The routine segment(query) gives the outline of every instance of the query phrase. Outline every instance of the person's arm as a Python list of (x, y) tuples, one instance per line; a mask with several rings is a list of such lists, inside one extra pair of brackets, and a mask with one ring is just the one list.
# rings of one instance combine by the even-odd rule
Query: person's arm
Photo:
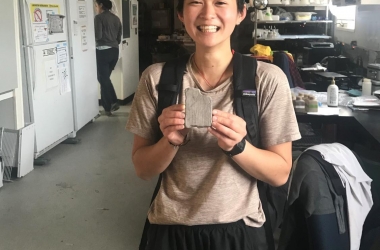
[(118, 45), (119, 44), (121, 43), (122, 31), (122, 26), (121, 21), (119, 27), (117, 38)]
[(94, 22), (95, 30), (95, 40), (98, 41), (102, 38), (103, 34), (102, 29), (102, 24), (100, 19), (99, 16), (95, 16)]
[[(233, 160), (250, 175), (273, 186), (281, 186), (287, 182), (292, 161), (291, 147), (292, 143), (288, 142), (268, 147), (264, 149), (258, 149), (246, 141), (246, 144), (243, 152), (232, 157)], [(212, 128), (209, 128), (210, 133), (217, 137), (219, 146), (225, 151), (229, 151), (246, 136), (246, 124), (243, 119), (235, 115), (218, 110), (214, 110)]]
[[(282, 71), (277, 67), (269, 64), (260, 64), (258, 69), (259, 87), (258, 87), (259, 129), (262, 149), (257, 148), (246, 141), (246, 145), (243, 152), (232, 157), (235, 162), (250, 175), (274, 186), (279, 186), (287, 182), (292, 162), (292, 141), (300, 138), (299, 130), (292, 103), (289, 85), (286, 77)], [(246, 136), (247, 132), (246, 127), (246, 122), (241, 117), (218, 110), (213, 110), (213, 128), (208, 130), (217, 137), (219, 147), (225, 151), (229, 151)]]
[(184, 142), (187, 131), (184, 127), (184, 120), (185, 116), (183, 112), (184, 110), (184, 105), (180, 104), (178, 105), (174, 105), (163, 110), (162, 114), (158, 119), (163, 136), (157, 143), (152, 142), (137, 135), (134, 136), (134, 141), (132, 153), (132, 160), (134, 164), (137, 176), (145, 180), (148, 180), (163, 172), (169, 165), (178, 151), (178, 147), (172, 146), (181, 144)]
[(138, 177), (144, 180), (149, 180), (163, 172), (169, 165), (176, 154), (179, 148), (174, 148), (165, 137), (161, 138), (157, 143), (153, 144), (152, 142), (137, 135), (135, 135), (132, 153), (132, 160), (134, 164), (135, 170)]
[(292, 146), (292, 142), (288, 142), (277, 145), (271, 146), (265, 149), (259, 149), (253, 146), (247, 142), (245, 149), (242, 153), (232, 157), (235, 162), (249, 174), (273, 186), (280, 186), (286, 183), (288, 178), (292, 163), (292, 156), (291, 152)]

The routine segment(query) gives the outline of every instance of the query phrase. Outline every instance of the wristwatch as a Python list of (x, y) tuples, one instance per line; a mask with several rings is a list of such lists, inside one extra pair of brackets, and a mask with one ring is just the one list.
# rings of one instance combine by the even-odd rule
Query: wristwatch
[(228, 151), (225, 151), (223, 150), (224, 153), (230, 157), (232, 157), (243, 152), (245, 148), (246, 142), (245, 138), (243, 138), (242, 141), (241, 141), (234, 146), (232, 150)]

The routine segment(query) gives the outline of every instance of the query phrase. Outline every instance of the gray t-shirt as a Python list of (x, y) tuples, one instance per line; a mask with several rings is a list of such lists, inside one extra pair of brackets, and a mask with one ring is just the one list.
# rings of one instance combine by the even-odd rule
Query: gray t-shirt
[[(194, 225), (228, 223), (243, 219), (248, 226), (259, 227), (265, 222), (265, 218), (259, 197), (256, 179), (248, 174), (231, 159), (223, 153), (217, 144), (217, 139), (207, 131), (207, 128), (191, 128), (188, 134), (189, 143), (180, 147), (170, 166), (164, 171), (160, 189), (148, 212), (149, 222), (155, 224), (169, 224)], [(287, 79), (284, 73), (276, 66), (258, 61), (256, 84), (257, 90), (259, 121), (261, 141), (263, 148), (299, 139), (300, 135), (292, 104), (291, 95)], [(156, 114), (158, 94), (156, 87), (159, 81), (163, 63), (152, 65), (144, 71), (134, 98), (127, 126), (129, 131), (143, 138), (154, 141), (159, 127)], [(199, 88), (202, 94), (211, 97), (213, 108), (233, 113), (233, 89), (232, 78), (227, 80), (211, 91), (203, 91), (194, 75), (189, 62), (183, 80), (183, 90), (190, 87)], [(185, 97), (184, 92), (179, 95), (178, 103), (185, 103)]]
[(115, 15), (108, 10), (106, 10), (100, 14), (96, 15), (94, 21), (96, 46), (108, 46), (118, 48), (121, 41), (122, 27), (120, 19)]

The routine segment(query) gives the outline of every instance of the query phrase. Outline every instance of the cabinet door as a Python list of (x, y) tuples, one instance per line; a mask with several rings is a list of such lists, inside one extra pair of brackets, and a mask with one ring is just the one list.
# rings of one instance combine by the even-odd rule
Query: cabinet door
[(14, 89), (18, 87), (17, 61), (19, 54), (17, 51), (19, 48), (15, 47), (20, 43), (16, 40), (16, 34), (19, 38), (18, 29), (16, 29), (17, 8), (17, 1), (11, 0), (1, 0), (0, 17), (1, 22), (0, 29), (1, 38), (0, 45), (0, 53), (1, 57), (0, 64), (0, 73), (1, 77), (0, 82), (0, 94)]

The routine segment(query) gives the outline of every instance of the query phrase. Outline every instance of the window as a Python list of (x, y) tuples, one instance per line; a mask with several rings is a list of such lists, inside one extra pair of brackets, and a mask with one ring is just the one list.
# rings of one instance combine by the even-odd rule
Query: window
[(339, 7), (335, 6), (331, 6), (331, 13), (335, 16), (336, 20), (336, 29), (341, 30), (345, 30), (354, 31), (355, 29), (355, 25), (356, 11), (357, 7), (354, 5), (350, 6), (345, 6)]

